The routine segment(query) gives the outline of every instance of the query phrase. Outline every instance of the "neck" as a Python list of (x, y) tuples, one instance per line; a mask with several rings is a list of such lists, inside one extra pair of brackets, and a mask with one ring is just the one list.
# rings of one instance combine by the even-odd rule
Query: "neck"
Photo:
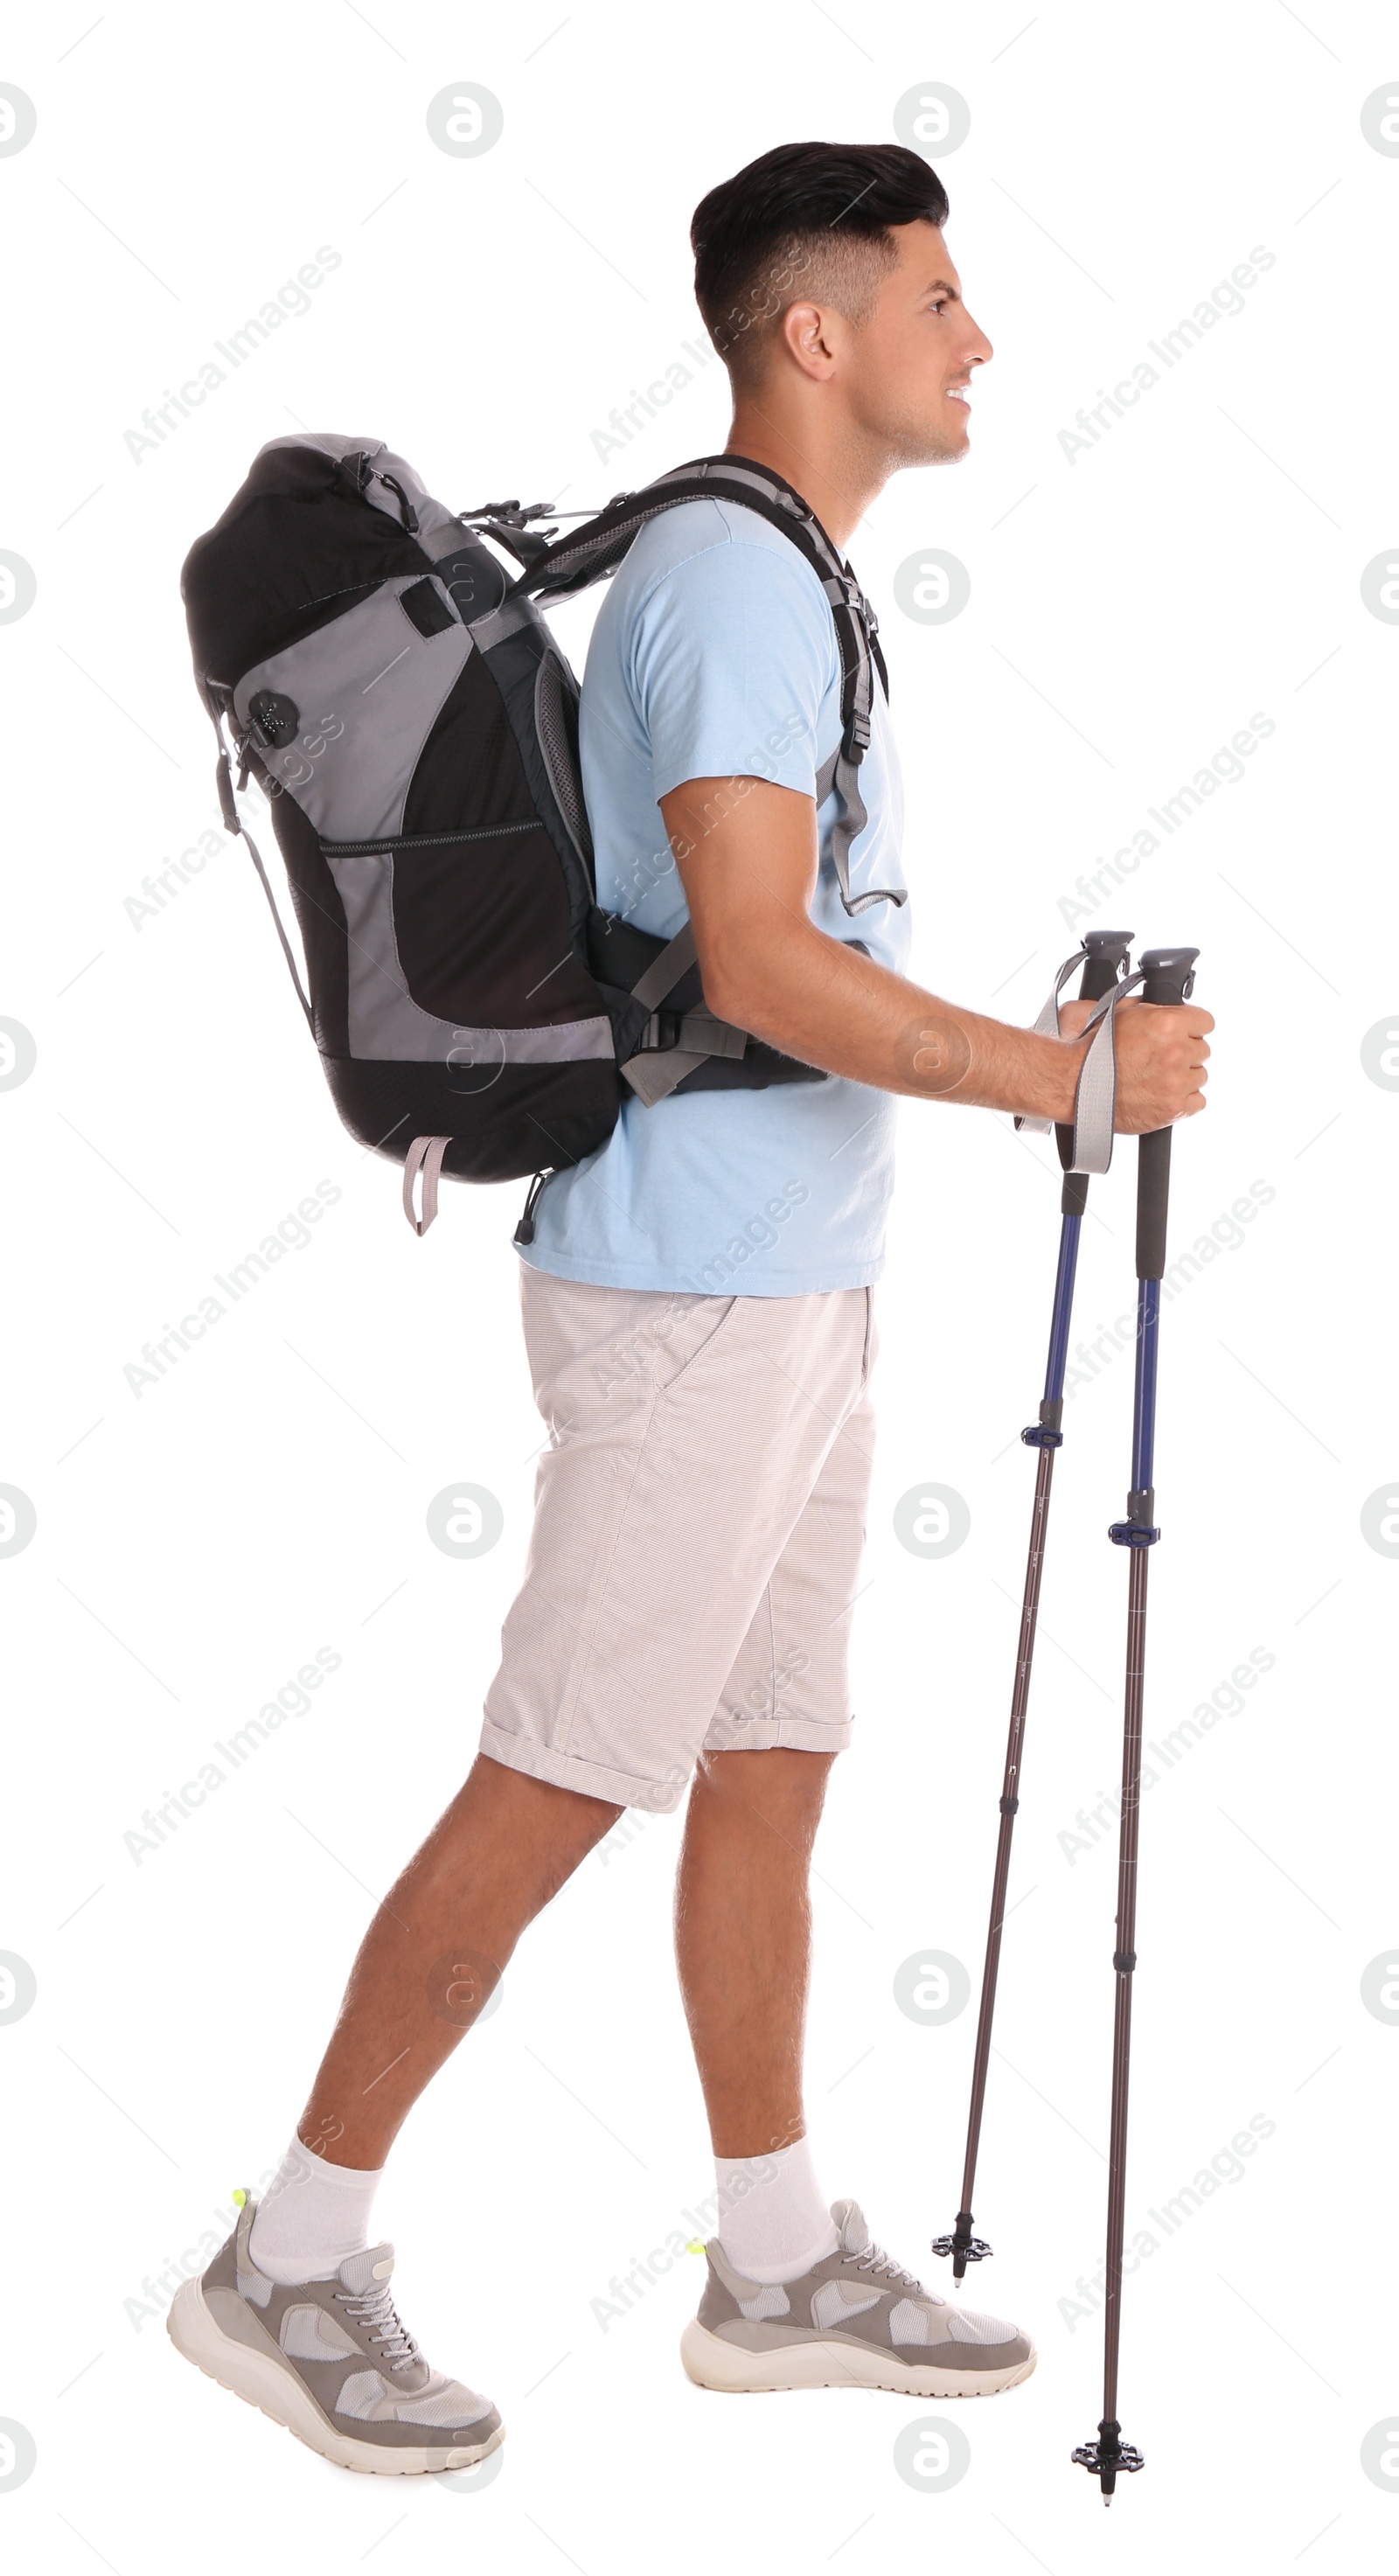
[(857, 452), (853, 442), (835, 441), (808, 417), (790, 423), (765, 391), (755, 395), (737, 391), (725, 453), (741, 455), (780, 474), (804, 499), (842, 555), (855, 529), (884, 486), (889, 470)]

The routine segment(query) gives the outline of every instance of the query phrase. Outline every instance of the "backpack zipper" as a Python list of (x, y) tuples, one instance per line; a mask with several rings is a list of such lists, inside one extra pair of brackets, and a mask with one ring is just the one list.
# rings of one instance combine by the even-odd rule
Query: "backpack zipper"
[(321, 841), (322, 854), (329, 856), (345, 856), (415, 850), (439, 845), (507, 835), (542, 828), (536, 816), (528, 819), (483, 827), (416, 835), (388, 835), (367, 840)]

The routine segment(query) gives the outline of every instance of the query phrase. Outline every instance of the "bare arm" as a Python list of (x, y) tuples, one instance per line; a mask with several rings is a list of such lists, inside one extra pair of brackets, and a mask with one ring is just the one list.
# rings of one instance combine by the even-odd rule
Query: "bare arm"
[[(715, 1014), (803, 1062), (887, 1091), (1064, 1120), (1070, 1118), (1084, 1045), (1071, 1038), (1042, 1037), (949, 1003), (818, 930), (808, 916), (819, 864), (814, 799), (760, 779), (689, 780), (659, 801), (689, 908), (706, 1002)], [(1210, 1015), (1192, 1005), (1170, 1010), (1127, 1005), (1118, 1022), (1117, 1129), (1142, 1133), (1202, 1110)], [(1066, 1005), (1066, 1023), (1086, 1017), (1086, 1006)]]

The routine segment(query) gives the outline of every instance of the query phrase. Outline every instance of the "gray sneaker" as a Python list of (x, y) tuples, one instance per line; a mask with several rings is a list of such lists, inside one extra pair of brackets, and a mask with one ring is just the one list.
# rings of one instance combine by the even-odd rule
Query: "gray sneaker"
[(181, 2284), (167, 2317), (167, 2329), (178, 2350), (205, 2372), (339, 2466), (393, 2475), (465, 2468), (497, 2448), (504, 2436), (501, 2418), (490, 2402), (431, 2369), (397, 2318), (390, 2291), (394, 2247), (386, 2242), (345, 2259), (336, 2277), (280, 2287), (257, 2270), (247, 2246), (256, 2204), (248, 2194), (235, 2230), (201, 2277)]
[(1028, 2336), (1008, 2322), (956, 2308), (929, 2290), (872, 2242), (862, 2212), (854, 2200), (842, 2199), (830, 2208), (841, 2239), (837, 2250), (790, 2283), (760, 2286), (735, 2271), (716, 2237), (705, 2246), (710, 2271), (697, 2314), (681, 2338), (681, 2356), (689, 2378), (705, 2388), (737, 2392), (849, 2385), (937, 2399), (992, 2394), (1027, 2379), (1038, 2356)]

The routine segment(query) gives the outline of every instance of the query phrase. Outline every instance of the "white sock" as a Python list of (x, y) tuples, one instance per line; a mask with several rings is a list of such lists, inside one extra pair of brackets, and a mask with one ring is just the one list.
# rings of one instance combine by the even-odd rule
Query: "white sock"
[(719, 2205), (718, 2236), (724, 2252), (739, 2272), (761, 2285), (791, 2281), (838, 2248), (839, 2235), (816, 2180), (806, 2136), (793, 2144), (762, 2157), (715, 2160)]
[(249, 2238), (249, 2251), (258, 2268), (277, 2285), (288, 2286), (307, 2280), (334, 2277), (342, 2260), (369, 2245), (368, 2224), (383, 2169), (365, 2170), (336, 2165), (307, 2149), (295, 2134), (277, 2173), (257, 2207)]

